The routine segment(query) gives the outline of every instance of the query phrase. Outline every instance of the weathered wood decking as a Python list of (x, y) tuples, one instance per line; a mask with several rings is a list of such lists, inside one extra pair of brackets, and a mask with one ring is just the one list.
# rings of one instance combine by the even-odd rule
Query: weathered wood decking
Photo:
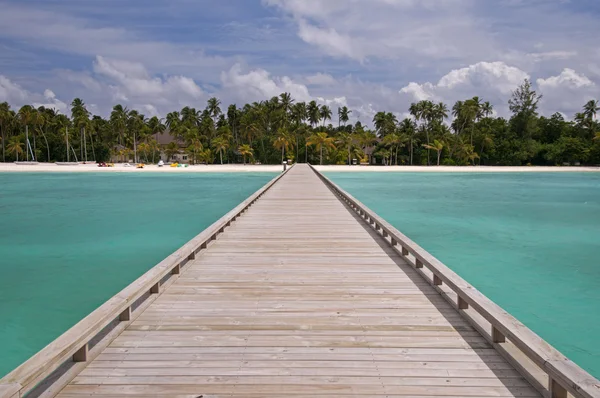
[(539, 395), (455, 309), (386, 242), (343, 204), (307, 165), (296, 165), (240, 218), (185, 267), (183, 273), (59, 393), (59, 397), (154, 397), (381, 396), (420, 396), (526, 397)]

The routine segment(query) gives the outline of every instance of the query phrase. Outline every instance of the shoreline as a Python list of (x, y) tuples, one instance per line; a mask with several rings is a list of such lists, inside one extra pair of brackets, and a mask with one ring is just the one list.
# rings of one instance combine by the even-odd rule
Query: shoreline
[[(279, 172), (283, 170), (282, 165), (253, 165), (231, 164), (195, 165), (187, 167), (171, 167), (167, 165), (160, 167), (156, 165), (147, 165), (142, 169), (138, 169), (134, 166), (126, 167), (122, 164), (117, 164), (113, 167), (99, 167), (93, 163), (72, 165), (58, 165), (54, 163), (23, 164), (7, 163), (0, 163), (0, 173), (25, 172), (35, 173), (42, 172), (58, 173), (69, 172), (125, 173), (186, 173), (269, 172)], [(534, 172), (577, 173), (600, 173), (600, 167), (566, 166), (379, 166), (315, 165), (316, 169), (322, 172), (388, 172), (459, 173), (529, 173)]]
[(146, 173), (150, 172), (157, 173), (200, 173), (255, 172), (279, 172), (283, 170), (282, 165), (244, 165), (240, 164), (208, 165), (195, 165), (187, 167), (171, 167), (167, 164), (161, 168), (156, 165), (145, 165), (143, 169), (137, 169), (134, 164), (130, 167), (126, 167), (121, 163), (117, 163), (112, 167), (99, 167), (94, 163), (80, 164), (58, 165), (54, 163), (41, 163), (28, 165), (11, 163), (0, 163), (0, 173), (18, 173), (22, 172), (39, 173), (60, 173), (69, 172), (76, 173), (80, 172), (87, 173), (91, 172), (100, 173)]

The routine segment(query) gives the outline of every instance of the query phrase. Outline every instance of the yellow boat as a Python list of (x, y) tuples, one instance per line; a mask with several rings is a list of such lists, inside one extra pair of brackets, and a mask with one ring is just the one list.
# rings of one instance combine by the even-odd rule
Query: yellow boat
[(141, 169), (144, 168), (145, 165), (142, 163), (139, 164), (135, 167)]
[(170, 167), (178, 167), (178, 163), (171, 163)]

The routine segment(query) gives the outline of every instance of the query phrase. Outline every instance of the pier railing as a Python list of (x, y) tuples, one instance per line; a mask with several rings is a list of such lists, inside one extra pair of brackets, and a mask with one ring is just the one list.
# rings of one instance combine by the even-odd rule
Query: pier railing
[(311, 166), (313, 170), (326, 185), (353, 211), (378, 233), (448, 301), (459, 311), (482, 336), (544, 396), (554, 398), (565, 398), (570, 394), (579, 398), (600, 398), (600, 381), (589, 374), (488, 298), (433, 256), (378, 215)]
[(18, 398), (26, 396), (55, 396), (71, 380), (155, 300), (163, 288), (168, 286), (177, 278), (188, 261), (195, 259), (196, 255), (203, 250), (265, 193), (291, 168), (280, 174), (213, 224), (155, 266), (32, 357), (0, 380), (0, 398)]

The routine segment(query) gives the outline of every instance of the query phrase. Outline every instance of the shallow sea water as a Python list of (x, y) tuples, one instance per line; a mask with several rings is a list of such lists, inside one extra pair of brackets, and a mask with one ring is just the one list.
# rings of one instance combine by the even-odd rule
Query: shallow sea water
[(327, 176), (443, 262), (494, 301), (594, 376), (600, 378), (600, 198), (600, 173), (366, 173), (331, 173)]
[(276, 173), (217, 173), (156, 175), (152, 174), (38, 173), (0, 173), (0, 377), (23, 362), (104, 302), (237, 205), (273, 178)]

